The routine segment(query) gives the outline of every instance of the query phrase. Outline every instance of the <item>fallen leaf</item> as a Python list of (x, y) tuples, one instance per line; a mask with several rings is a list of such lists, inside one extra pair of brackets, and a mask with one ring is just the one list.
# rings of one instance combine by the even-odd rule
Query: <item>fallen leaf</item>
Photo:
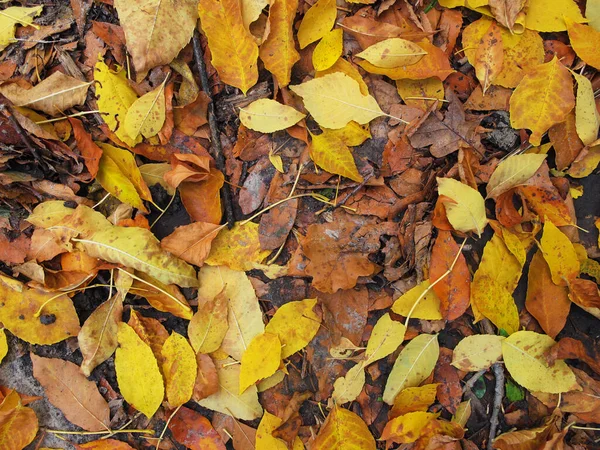
[[(282, 425), (283, 421), (278, 417), (266, 411), (265, 412), (257, 428), (255, 446), (256, 450), (286, 450), (289, 448), (284, 441), (273, 436), (273, 433)], [(298, 437), (296, 437), (292, 450), (298, 450), (305, 448)]]
[(160, 65), (170, 63), (190, 40), (197, 20), (197, 2), (193, 0), (178, 1), (174, 0), (156, 2), (152, 0), (115, 0), (114, 5), (117, 11), (127, 42), (127, 49), (132, 57), (138, 81), (142, 80), (150, 69)]
[(265, 332), (256, 336), (249, 344), (242, 356), (241, 362), (239, 394), (242, 394), (250, 386), (263, 379), (267, 378), (276, 372), (281, 362), (281, 344), (278, 335)]
[(406, 329), (405, 325), (400, 322), (392, 320), (389, 314), (386, 313), (379, 319), (373, 328), (367, 346), (365, 353), (365, 365), (370, 364), (386, 357), (391, 354), (401, 345), (404, 340)]
[(556, 359), (578, 359), (584, 362), (594, 370), (598, 374), (600, 374), (600, 362), (598, 358), (598, 351), (595, 347), (587, 348), (584, 342), (568, 337), (564, 337), (550, 349), (546, 355), (546, 359), (549, 364), (552, 365)]
[(568, 33), (570, 42), (578, 57), (582, 59), (587, 64), (595, 68), (600, 68), (600, 58), (595, 50), (600, 43), (600, 31), (596, 30), (590, 26), (582, 24), (584, 20), (579, 21), (565, 15), (564, 20)]
[(176, 316), (189, 320), (192, 318), (193, 312), (186, 299), (181, 292), (178, 286), (174, 284), (167, 285), (148, 275), (142, 272), (137, 272), (134, 276), (133, 286), (136, 290), (136, 293), (147, 300), (157, 310), (170, 313)]
[(215, 430), (208, 419), (192, 409), (181, 407), (171, 419), (168, 426), (175, 440), (181, 444), (192, 450), (225, 450), (225, 446), (219, 435)]
[(502, 357), (502, 342), (505, 338), (501, 336), (484, 334), (465, 337), (458, 343), (453, 352), (452, 365), (458, 369), (467, 372), (475, 372), (489, 368)]
[(312, 59), (313, 67), (318, 71), (326, 70), (333, 66), (337, 60), (341, 57), (343, 49), (343, 31), (341, 28), (337, 28), (330, 31), (325, 34), (316, 46), (312, 55)]
[(258, 231), (259, 225), (253, 222), (243, 223), (237, 222), (231, 230), (227, 229), (222, 230), (212, 242), (212, 244), (209, 256), (204, 260), (205, 264), (212, 266), (226, 266), (233, 270), (243, 271), (253, 269), (258, 264), (262, 262), (270, 252), (261, 250)]
[(428, 53), (418, 45), (410, 41), (399, 38), (390, 38), (372, 45), (361, 52), (355, 55), (367, 61), (375, 66), (383, 68), (394, 68), (402, 66), (409, 66), (417, 63)]
[(81, 121), (75, 118), (69, 118), (69, 122), (72, 126), (75, 139), (77, 143), (77, 146), (84, 160), (84, 162), (91, 176), (96, 177), (101, 157), (102, 157), (102, 150), (92, 139), (89, 133), (85, 129)]
[(398, 393), (406, 388), (419, 386), (432, 372), (439, 356), (439, 345), (437, 339), (437, 335), (421, 334), (413, 339), (403, 348), (395, 362), (387, 381), (383, 395), (383, 401), (390, 405), (394, 405), (394, 400)]
[(84, 444), (80, 444), (76, 447), (79, 449), (90, 450), (135, 450), (130, 445), (122, 441), (119, 441), (115, 439), (105, 439), (89, 442)]
[(444, 92), (444, 86), (441, 79), (434, 77), (419, 80), (403, 79), (396, 80), (396, 85), (398, 93), (406, 105), (416, 107), (425, 111), (438, 100), (437, 110), (441, 108), (445, 97)]
[(335, 0), (318, 0), (304, 15), (298, 31), (297, 36), (301, 49), (322, 38), (325, 34), (331, 30), (335, 22), (337, 12)]
[(157, 135), (165, 123), (166, 115), (165, 84), (168, 78), (166, 78), (160, 86), (140, 97), (130, 106), (124, 119), (123, 126), (127, 134), (135, 141), (141, 141), (141, 137), (150, 138)]
[(518, 331), (502, 341), (502, 350), (505, 366), (515, 381), (530, 391), (535, 391), (551, 393), (559, 393), (574, 390), (581, 390), (576, 381), (575, 376), (569, 367), (561, 360), (557, 360), (552, 367), (549, 367), (544, 358), (545, 353), (555, 344), (554, 340), (548, 336), (530, 331)]
[(115, 366), (119, 388), (123, 398), (135, 408), (149, 418), (153, 416), (163, 401), (164, 391), (163, 379), (156, 360), (150, 347), (144, 343), (130, 326), (122, 322), (118, 325), (118, 345), (115, 357)]
[(464, 232), (475, 231), (479, 237), (488, 222), (485, 211), (485, 203), (483, 198), (478, 191), (467, 185), (450, 178), (437, 178), (438, 188), (438, 195), (448, 197), (443, 202), (448, 218), (455, 230)]
[(163, 375), (165, 380), (166, 395), (168, 402), (171, 407), (179, 407), (191, 399), (195, 383), (197, 372), (197, 366), (195, 352), (185, 338), (177, 333), (173, 332), (165, 342), (162, 348), (162, 355), (163, 359), (161, 369)]
[(170, 159), (172, 169), (164, 174), (164, 179), (171, 187), (175, 188), (179, 187), (182, 182), (200, 182), (205, 181), (211, 177), (211, 169), (210, 167), (212, 159), (209, 155), (183, 154), (173, 153)]
[(0, 43), (0, 51), (4, 50), (8, 45), (14, 42), (16, 25), (26, 26), (32, 24), (34, 18), (40, 14), (43, 9), (43, 5), (28, 7), (10, 7), (3, 10), (0, 16)]
[(585, 308), (600, 308), (600, 293), (598, 289), (598, 286), (594, 281), (582, 279), (575, 279), (570, 281), (569, 286), (569, 298), (580, 307)]
[(344, 377), (340, 377), (336, 379), (333, 386), (334, 388), (331, 398), (335, 405), (339, 405), (356, 400), (365, 385), (365, 376), (364, 363), (360, 362), (352, 367), (348, 371)]
[(160, 365), (162, 362), (162, 348), (169, 335), (168, 331), (165, 328), (157, 319), (143, 316), (134, 310), (132, 310), (129, 318), (128, 325), (133, 328), (139, 337), (151, 348), (153, 353)]
[(506, 27), (512, 32), (518, 16), (519, 14), (527, 4), (527, 0), (489, 0), (489, 4), (490, 10), (496, 20), (501, 24)]
[[(441, 304), (440, 300), (437, 296), (436, 292), (431, 287), (429, 280), (425, 280), (409, 290), (396, 299), (391, 308), (393, 312), (406, 317), (412, 311), (411, 317), (426, 320), (443, 320), (442, 312), (440, 312)], [(419, 302), (416, 307), (414, 306), (418, 299)]]
[(567, 30), (566, 20), (570, 19), (578, 23), (585, 22), (580, 10), (576, 3), (572, 0), (552, 0), (549, 2), (545, 0), (530, 0), (528, 6), (525, 24), (526, 28), (533, 30), (544, 32), (557, 31), (563, 31)]
[(0, 444), (4, 450), (21, 450), (27, 447), (34, 439), (38, 431), (38, 419), (33, 409), (23, 406), (19, 394), (13, 390), (5, 396), (3, 401), (0, 405)]
[(228, 298), (223, 290), (213, 298), (199, 302), (198, 309), (190, 321), (188, 328), (188, 336), (196, 353), (211, 353), (217, 351), (221, 345), (229, 327), (228, 320)]
[(555, 160), (557, 170), (564, 170), (574, 161), (584, 147), (584, 145), (579, 136), (577, 131), (576, 122), (575, 110), (572, 110), (567, 116), (565, 121), (554, 125), (549, 129), (548, 134), (556, 155)]
[(8, 351), (8, 344), (7, 340), (6, 333), (3, 329), (0, 333), (0, 364), (6, 355), (7, 355)]
[(396, 397), (389, 415), (392, 418), (412, 412), (417, 411), (426, 411), (435, 402), (438, 384), (434, 383), (435, 384), (427, 384), (422, 386), (403, 389)]
[(432, 420), (437, 418), (440, 414), (420, 411), (415, 411), (396, 417), (387, 423), (381, 435), (382, 440), (390, 441), (396, 443), (410, 443), (414, 442), (419, 438), (424, 427)]
[(572, 73), (577, 83), (577, 89), (575, 113), (576, 125), (577, 133), (584, 145), (591, 145), (597, 138), (600, 127), (600, 115), (596, 107), (592, 85), (590, 80), (584, 76), (574, 73)]
[(490, 26), (481, 40), (475, 54), (475, 64), (474, 64), (476, 75), (482, 86), (484, 95), (503, 68), (503, 43), (500, 29), (493, 20)]
[(253, 102), (244, 108), (240, 108), (240, 120), (243, 125), (250, 129), (264, 133), (272, 133), (276, 131), (283, 130), (297, 123), (305, 117), (305, 115), (291, 107), (269, 99), (260, 99)]
[(43, 358), (31, 353), (31, 358), (33, 365), (33, 375), (40, 382), (49, 401), (63, 412), (70, 422), (88, 431), (104, 431), (110, 429), (110, 411), (107, 403), (98, 391), (95, 383), (86, 379), (76, 364), (59, 359), (51, 358)]
[(363, 178), (359, 173), (352, 153), (343, 139), (337, 136), (328, 130), (324, 130), (321, 134), (316, 135), (311, 133), (311, 142), (309, 148), (311, 158), (317, 166), (330, 173), (343, 176), (357, 182), (362, 182)]
[(199, 222), (195, 222), (188, 225), (177, 227), (175, 231), (161, 240), (161, 247), (165, 250), (191, 264), (198, 266), (202, 266), (210, 251), (212, 242), (216, 237), (221, 228), (220, 226), (211, 223)]
[(314, 442), (314, 450), (375, 450), (376, 446), (375, 441), (364, 421), (357, 414), (336, 405), (330, 412), (322, 426)]
[(540, 243), (543, 256), (549, 266), (553, 283), (559, 286), (566, 286), (572, 280), (579, 275), (580, 269), (580, 263), (573, 245), (567, 236), (550, 221), (545, 221), (544, 225), (543, 234)]
[(534, 175), (543, 163), (546, 157), (544, 154), (522, 154), (510, 156), (500, 162), (492, 174), (486, 188), (487, 194), (487, 198), (495, 199), (505, 192), (517, 186), (522, 184)]
[(214, 363), (210, 356), (198, 352), (196, 355), (196, 359), (198, 370), (192, 396), (192, 399), (196, 401), (206, 398), (218, 392), (219, 387), (217, 371)]

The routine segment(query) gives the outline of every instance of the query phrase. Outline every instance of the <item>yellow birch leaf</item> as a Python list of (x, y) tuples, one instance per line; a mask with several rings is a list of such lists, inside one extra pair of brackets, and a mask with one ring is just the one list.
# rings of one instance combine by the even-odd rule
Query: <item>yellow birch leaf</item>
[(0, 15), (0, 51), (4, 50), (8, 45), (14, 42), (16, 25), (26, 26), (32, 24), (35, 17), (39, 15), (43, 9), (43, 5), (31, 7), (11, 7), (4, 9)]
[(300, 301), (293, 301), (285, 304), (278, 309), (265, 328), (265, 332), (277, 335), (282, 345), (281, 356), (282, 359), (287, 358), (307, 346), (317, 333), (320, 327), (321, 319), (313, 310), (317, 302), (317, 299), (307, 299)]
[(281, 362), (281, 344), (278, 335), (264, 332), (255, 337), (250, 343), (242, 356), (241, 363), (239, 391), (241, 395), (248, 387), (253, 385), (260, 380), (267, 378), (275, 373), (279, 367)]
[(252, 270), (256, 264), (260, 264), (270, 252), (261, 250), (258, 231), (259, 225), (255, 223), (251, 222), (244, 224), (238, 221), (231, 230), (227, 229), (222, 230), (212, 242), (210, 254), (204, 262), (208, 265), (213, 266), (218, 266), (223, 265), (228, 267), (233, 270), (242, 271)]
[(556, 360), (553, 366), (549, 367), (545, 358), (547, 351), (557, 343), (549, 336), (529, 331), (518, 331), (502, 341), (502, 352), (505, 365), (510, 374), (516, 382), (530, 391), (550, 393), (560, 393), (575, 390), (581, 390), (571, 369), (561, 360)]
[(242, 16), (240, 0), (202, 0), (198, 5), (198, 10), (200, 17), (202, 29), (207, 37), (212, 56), (211, 62), (217, 71), (221, 80), (225, 83), (238, 88), (245, 94), (250, 88), (256, 84), (258, 77), (257, 61), (258, 57), (258, 47), (253, 37), (244, 26)]
[(393, 321), (388, 312), (378, 320), (373, 329), (366, 348), (365, 355), (365, 366), (386, 357), (395, 351), (404, 340), (404, 336), (407, 328), (401, 322)]
[(376, 445), (375, 440), (366, 424), (359, 416), (352, 412), (336, 405), (330, 412), (320, 429), (313, 446), (313, 450), (376, 450)]
[(403, 389), (396, 397), (391, 411), (389, 416), (394, 417), (415, 411), (426, 411), (435, 401), (437, 394), (437, 389), (440, 383), (434, 383), (421, 386)]
[(358, 171), (352, 153), (344, 141), (326, 129), (321, 134), (317, 135), (311, 134), (311, 143), (309, 149), (309, 154), (316, 165), (329, 173), (343, 176), (357, 182), (362, 182), (363, 178)]
[(494, 363), (502, 357), (502, 342), (505, 338), (501, 336), (491, 335), (486, 334), (484, 335), (473, 335), (462, 339), (454, 349), (453, 354), (452, 365), (460, 370), (468, 372), (474, 372), (489, 368)]
[(16, 106), (22, 107), (26, 106), (33, 109), (41, 111), (53, 116), (66, 113), (65, 111), (77, 105), (81, 105), (86, 101), (87, 92), (91, 82), (87, 83), (59, 72), (56, 72), (30, 89), (24, 89), (17, 84), (11, 83), (0, 86), (0, 92), (6, 97)]
[(600, 115), (596, 107), (594, 93), (592, 85), (589, 79), (584, 76), (573, 72), (577, 85), (576, 105), (575, 109), (576, 125), (576, 130), (579, 137), (585, 145), (589, 145), (596, 141), (598, 136), (598, 132), (600, 128)]
[(292, 66), (301, 58), (296, 50), (293, 32), (292, 28), (298, 5), (298, 0), (274, 0), (269, 10), (269, 19), (270, 31), (268, 37), (261, 45), (259, 51), (260, 57), (264, 64), (266, 69), (274, 75), (280, 87), (286, 87), (290, 82)]
[(192, 318), (188, 326), (188, 336), (194, 349), (198, 353), (211, 353), (218, 350), (222, 343), (228, 329), (227, 310), (227, 298), (224, 292), (220, 292), (212, 299), (199, 302), (197, 311)]
[(253, 420), (262, 416), (263, 410), (258, 400), (258, 395), (256, 386), (250, 386), (243, 394), (239, 394), (240, 365), (236, 363), (233, 359), (229, 358), (224, 360), (214, 361), (218, 376), (219, 390), (215, 393), (197, 402), (202, 406), (224, 414), (231, 415), (242, 420)]
[(6, 333), (3, 328), (0, 332), (0, 364), (6, 355), (7, 355), (8, 351), (8, 344), (6, 334)]
[(130, 107), (124, 120), (124, 128), (128, 135), (136, 141), (142, 137), (149, 138), (156, 136), (163, 126), (166, 118), (166, 109), (164, 88), (167, 78), (160, 86), (137, 99)]
[[(0, 274), (0, 321), (12, 334), (32, 344), (49, 345), (56, 343), (77, 335), (80, 329), (79, 320), (71, 299), (65, 294), (44, 291), (28, 287), (19, 281)], [(42, 306), (41, 314), (38, 318), (36, 315)]]
[(322, 71), (317, 71), (315, 74), (315, 78), (320, 78), (326, 75), (333, 73), (339, 72), (345, 74), (356, 81), (359, 85), (361, 94), (365, 95), (369, 95), (369, 89), (357, 68), (350, 62), (343, 58), (339, 58), (329, 69)]
[(412, 309), (414, 304), (425, 291), (428, 291), (421, 299), (413, 311), (411, 317), (414, 318), (428, 320), (441, 320), (443, 317), (440, 311), (440, 301), (433, 289), (430, 289), (430, 280), (425, 280), (409, 290), (396, 300), (392, 306), (392, 311), (398, 314), (406, 317)]
[(450, 178), (437, 178), (439, 195), (443, 195), (452, 200), (443, 202), (449, 221), (455, 230), (465, 232), (475, 231), (480, 237), (488, 221), (486, 216), (484, 199), (478, 191), (465, 184)]
[(417, 44), (400, 38), (390, 38), (372, 45), (361, 52), (354, 55), (366, 60), (375, 66), (383, 68), (394, 68), (402, 66), (409, 66), (415, 64), (420, 61), (427, 52)]
[(587, 20), (581, 14), (580, 8), (574, 0), (529, 0), (525, 23), (525, 28), (542, 32), (554, 32), (568, 30), (564, 18), (568, 18), (578, 23), (582, 23)]
[(182, 405), (191, 399), (197, 373), (197, 366), (196, 357), (194, 351), (186, 339), (178, 333), (173, 332), (165, 342), (161, 351), (163, 359), (162, 364), (162, 373), (165, 379), (166, 389), (166, 396), (170, 407), (175, 408)]
[(328, 70), (341, 56), (343, 51), (343, 30), (339, 28), (330, 31), (325, 34), (315, 48), (312, 55), (312, 61), (314, 69), (318, 71)]
[(580, 263), (575, 249), (573, 244), (565, 234), (550, 221), (546, 220), (544, 224), (543, 234), (540, 242), (543, 255), (550, 269), (552, 280), (556, 285), (564, 286), (568, 285), (570, 281), (578, 276), (580, 272)]
[(397, 443), (410, 443), (414, 442), (420, 437), (421, 433), (427, 424), (438, 417), (440, 413), (431, 413), (420, 411), (415, 411), (396, 417), (388, 422), (383, 431), (381, 437), (382, 440), (388, 440)]
[(203, 266), (198, 275), (200, 286), (199, 303), (203, 302), (203, 299), (212, 299), (222, 291), (227, 300), (227, 319), (229, 326), (219, 350), (239, 361), (247, 347), (254, 337), (264, 331), (264, 327), (261, 310), (254, 289), (245, 272), (232, 270), (224, 266), (217, 267)]
[(396, 85), (398, 93), (406, 105), (418, 108), (425, 111), (432, 106), (436, 99), (439, 100), (437, 110), (443, 106), (443, 101), (445, 97), (443, 82), (437, 77), (425, 78), (427, 79), (418, 80), (404, 79), (396, 80)]
[(492, 83), (502, 70), (503, 64), (503, 43), (500, 28), (493, 20), (491, 24), (480, 41), (475, 54), (475, 63), (474, 65), (477, 78), (482, 86), (484, 95)]
[(492, 174), (486, 188), (488, 198), (494, 199), (514, 187), (522, 184), (534, 175), (546, 158), (545, 154), (531, 154), (512, 155), (500, 162)]
[(242, 124), (250, 129), (264, 133), (271, 133), (291, 127), (303, 119), (305, 115), (291, 107), (270, 99), (259, 99), (245, 107), (240, 109), (239, 117)]
[(97, 105), (103, 119), (111, 131), (113, 131), (118, 138), (129, 146), (135, 146), (136, 141), (128, 135), (123, 124), (129, 108), (138, 98), (137, 94), (130, 86), (123, 70), (117, 73), (112, 72), (100, 57), (94, 68), (95, 91), (97, 98)]
[(533, 145), (539, 145), (543, 135), (552, 125), (564, 121), (575, 105), (575, 98), (573, 92), (573, 80), (568, 70), (559, 61), (556, 56), (551, 61), (528, 70), (510, 98), (510, 110), (511, 126), (516, 129), (525, 128), (532, 130), (530, 141)]
[(361, 362), (349, 369), (345, 376), (337, 378), (334, 383), (334, 389), (332, 395), (333, 402), (338, 405), (353, 401), (358, 397), (364, 386), (365, 382), (365, 372), (364, 368), (365, 366), (364, 362)]
[(352, 120), (364, 125), (377, 117), (384, 115), (376, 101), (371, 95), (362, 95), (358, 82), (342, 72), (337, 72), (305, 82), (299, 85), (289, 87), (293, 92), (302, 97), (306, 108), (317, 122), (324, 127), (334, 129), (342, 128)]
[(150, 347), (145, 343), (141, 339), (129, 325), (121, 322), (118, 328), (118, 345), (115, 358), (115, 367), (119, 389), (123, 397), (129, 404), (149, 418), (153, 416), (162, 403), (164, 395), (163, 379), (159, 369), (157, 361)]
[(120, 23), (125, 34), (128, 50), (132, 57), (134, 66), (136, 70), (138, 83), (144, 78), (149, 70), (159, 65), (168, 64), (179, 54), (180, 50), (190, 42), (197, 20), (197, 0), (115, 0), (114, 5), (117, 11)]
[(439, 345), (437, 339), (437, 335), (421, 334), (410, 341), (402, 350), (395, 362), (387, 381), (383, 395), (383, 399), (387, 404), (392, 405), (397, 394), (406, 388), (419, 386), (432, 372), (439, 356)]
[(331, 30), (335, 22), (337, 11), (335, 0), (318, 0), (305, 14), (298, 30), (297, 36), (301, 49), (322, 38), (325, 34)]

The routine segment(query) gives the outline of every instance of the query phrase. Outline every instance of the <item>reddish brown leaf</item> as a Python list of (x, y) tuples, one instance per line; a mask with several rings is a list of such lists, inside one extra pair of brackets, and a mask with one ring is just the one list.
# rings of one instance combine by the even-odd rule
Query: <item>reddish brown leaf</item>
[(587, 346), (581, 341), (567, 337), (566, 337), (561, 339), (558, 343), (551, 348), (547, 355), (547, 360), (550, 365), (552, 365), (556, 359), (579, 359), (584, 362), (594, 370), (600, 376), (600, 352), (597, 346), (591, 343)]
[(216, 169), (211, 169), (206, 181), (201, 183), (187, 182), (182, 183), (179, 188), (182, 203), (193, 221), (204, 222), (216, 224), (220, 223), (222, 215), (222, 210), (220, 198), (220, 190), (224, 183), (224, 177), (222, 173)]
[(211, 223), (195, 222), (194, 223), (176, 228), (174, 232), (161, 240), (161, 247), (176, 256), (194, 265), (201, 266), (208, 255), (209, 255), (212, 241), (217, 236), (220, 226)]
[(566, 120), (551, 127), (548, 132), (550, 140), (556, 153), (556, 166), (558, 170), (564, 170), (574, 161), (584, 147), (584, 145), (577, 133), (575, 121), (575, 113), (573, 111), (567, 115)]
[(81, 122), (81, 121), (75, 118), (69, 118), (69, 121), (73, 129), (74, 136), (77, 143), (77, 146), (84, 160), (84, 162), (91, 176), (95, 177), (98, 171), (100, 160), (102, 156), (102, 150), (92, 139), (90, 134), (86, 131)]
[(196, 360), (198, 369), (192, 397), (196, 402), (217, 392), (219, 388), (218, 375), (213, 361), (209, 355), (200, 353), (196, 353)]
[(169, 424), (169, 428), (178, 442), (193, 450), (225, 450), (225, 446), (222, 441), (219, 435), (212, 426), (209, 420), (196, 411), (182, 407), (172, 419)]
[(598, 286), (594, 281), (582, 279), (575, 279), (570, 281), (569, 286), (569, 297), (573, 302), (582, 307), (589, 308), (600, 308), (600, 294), (598, 290)]

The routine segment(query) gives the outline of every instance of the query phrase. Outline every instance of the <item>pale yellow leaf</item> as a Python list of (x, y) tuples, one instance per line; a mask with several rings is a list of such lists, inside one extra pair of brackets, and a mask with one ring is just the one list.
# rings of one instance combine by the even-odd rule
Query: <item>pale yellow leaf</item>
[(583, 23), (586, 21), (582, 15), (579, 7), (574, 0), (529, 0), (527, 9), (525, 25), (527, 29), (543, 32), (549, 32), (564, 31), (567, 29), (564, 18), (567, 17), (578, 23)]
[(343, 29), (338, 28), (328, 32), (328, 33), (324, 35), (313, 51), (312, 58), (313, 66), (315, 70), (320, 71), (327, 70), (341, 57), (343, 49)]
[(298, 30), (297, 36), (301, 49), (322, 38), (334, 25), (337, 13), (336, 0), (318, 0), (305, 14)]
[(584, 76), (573, 72), (577, 85), (576, 105), (575, 112), (577, 133), (582, 142), (586, 145), (590, 145), (597, 140), (600, 123), (600, 116), (596, 107), (593, 88), (589, 79)]
[(542, 253), (550, 269), (553, 283), (557, 285), (565, 286), (573, 279), (579, 275), (580, 269), (580, 263), (575, 249), (573, 244), (565, 234), (549, 220), (546, 218), (542, 237), (540, 242)]
[(288, 128), (294, 125), (305, 117), (305, 115), (291, 107), (270, 99), (260, 99), (253, 102), (244, 108), (240, 108), (240, 120), (243, 125), (250, 129), (264, 133), (271, 133)]
[(461, 371), (474, 372), (489, 368), (494, 363), (502, 357), (502, 342), (505, 338), (500, 336), (484, 334), (486, 335), (474, 335), (463, 338), (454, 349), (453, 354), (452, 365)]
[(392, 320), (388, 312), (379, 319), (373, 328), (367, 346), (365, 353), (365, 364), (367, 365), (386, 357), (395, 351), (404, 340), (404, 336), (407, 328), (401, 322)]
[(334, 383), (334, 390), (332, 394), (332, 399), (335, 404), (340, 405), (349, 402), (354, 401), (358, 396), (362, 390), (365, 383), (365, 377), (364, 362), (360, 362), (351, 368), (344, 377), (337, 378)]
[(402, 66), (409, 66), (415, 64), (420, 61), (427, 52), (416, 44), (410, 41), (399, 38), (390, 38), (372, 45), (356, 55), (357, 56), (366, 60), (375, 66), (383, 68), (394, 68)]
[(545, 159), (547, 155), (530, 153), (510, 156), (500, 162), (492, 174), (486, 187), (487, 193), (487, 197), (494, 199), (503, 193), (523, 183), (533, 176)]
[(479, 237), (488, 223), (485, 210), (485, 201), (479, 192), (469, 186), (451, 178), (437, 178), (439, 195), (444, 195), (451, 200), (443, 202), (449, 220), (455, 230), (465, 232), (475, 231)]

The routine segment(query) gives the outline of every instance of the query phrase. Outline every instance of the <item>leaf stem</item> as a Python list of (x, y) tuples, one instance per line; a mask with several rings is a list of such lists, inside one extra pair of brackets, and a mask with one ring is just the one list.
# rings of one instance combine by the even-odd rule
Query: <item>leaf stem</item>
[(38, 319), (42, 313), (44, 307), (54, 300), (62, 296), (79, 291), (83, 291), (87, 289), (98, 287), (112, 287), (112, 285), (104, 284), (89, 285), (91, 286), (80, 287), (65, 291), (52, 297), (44, 302), (39, 308), (33, 317)]
[(165, 425), (157, 441), (155, 448), (155, 450), (158, 450), (160, 444), (163, 439), (165, 433), (172, 419), (177, 413), (181, 407), (183, 405), (179, 405), (173, 412), (169, 417), (165, 424)]
[(94, 432), (92, 431), (70, 431), (60, 430), (44, 429), (44, 431), (54, 434), (59, 435), (103, 435), (107, 434), (128, 433), (151, 434), (155, 434), (155, 431), (150, 429), (127, 429), (111, 430)]

